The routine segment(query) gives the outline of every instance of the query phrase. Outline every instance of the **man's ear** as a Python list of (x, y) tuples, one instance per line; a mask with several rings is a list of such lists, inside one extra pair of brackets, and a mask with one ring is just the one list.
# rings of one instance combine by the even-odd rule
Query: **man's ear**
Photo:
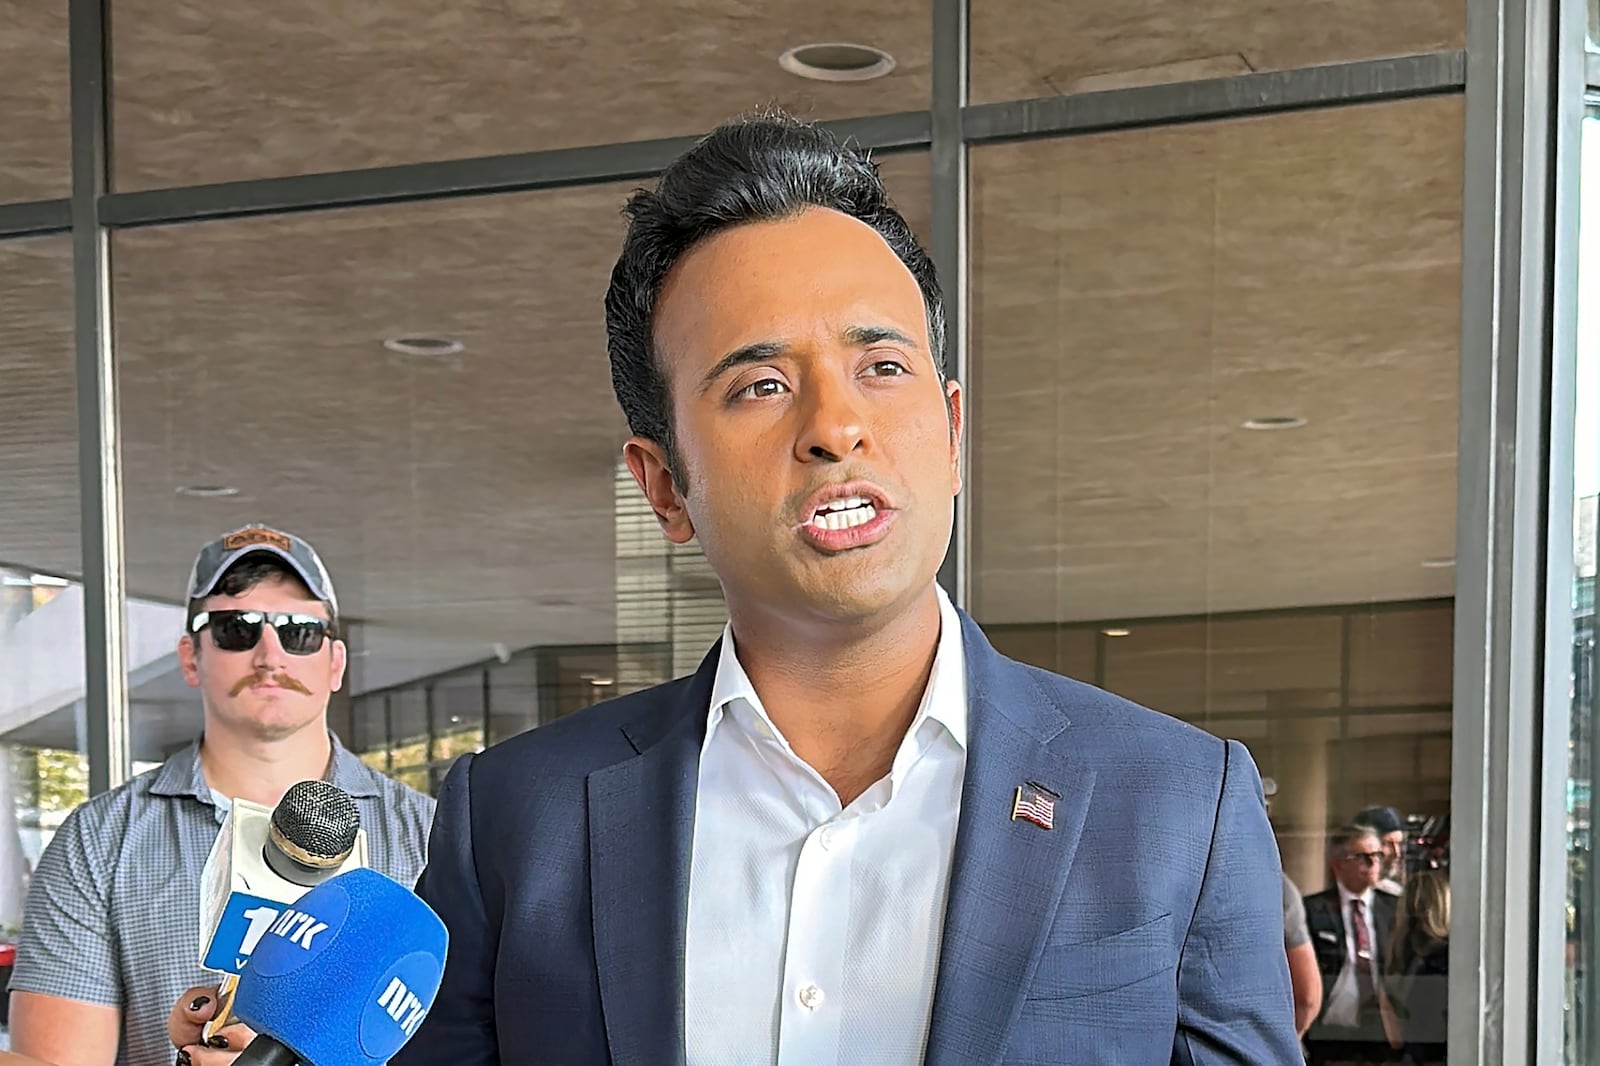
[(685, 544), (694, 538), (694, 530), (680, 489), (670, 469), (664, 450), (658, 442), (636, 436), (626, 442), (623, 449), (624, 458), (632, 475), (644, 494), (657, 518), (664, 535), (674, 544)]
[(176, 649), (182, 675), (189, 686), (198, 688), (200, 683), (198, 675), (197, 650), (194, 639), (188, 634), (183, 634), (180, 638)]
[(947, 403), (951, 427), (951, 453), (952, 495), (959, 495), (964, 485), (964, 472), (962, 468), (961, 455), (962, 441), (964, 429), (964, 395), (961, 385), (955, 379), (948, 379), (945, 384)]

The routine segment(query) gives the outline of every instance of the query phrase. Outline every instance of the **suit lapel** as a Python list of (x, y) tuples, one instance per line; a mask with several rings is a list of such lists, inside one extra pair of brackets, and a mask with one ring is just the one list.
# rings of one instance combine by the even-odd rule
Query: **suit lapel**
[(589, 775), (587, 782), (591, 901), (596, 963), (611, 1063), (615, 1066), (681, 1066), (685, 1062), (683, 987), (687, 894), (699, 755), (704, 735), (710, 690), (720, 646), (716, 646), (696, 674), (681, 687), (675, 704), (665, 697), (622, 728), (639, 755)]
[[(1085, 820), (1094, 785), (1094, 771), (1076, 757), (1048, 746), (1067, 724), (1063, 714), (1025, 670), (1007, 662), (991, 648), (971, 620), (963, 616), (968, 676), (969, 746), (925, 1066), (988, 1066), (1000, 1060), (1048, 929), (1052, 924)], [(1059, 794), (1050, 831), (1010, 815), (1017, 786), (1032, 781)]]
[(1326, 902), (1329, 919), (1338, 937), (1341, 954), (1348, 954), (1350, 949), (1347, 940), (1349, 932), (1344, 921), (1343, 913), (1344, 911), (1342, 898), (1336, 886), (1332, 891), (1332, 895)]

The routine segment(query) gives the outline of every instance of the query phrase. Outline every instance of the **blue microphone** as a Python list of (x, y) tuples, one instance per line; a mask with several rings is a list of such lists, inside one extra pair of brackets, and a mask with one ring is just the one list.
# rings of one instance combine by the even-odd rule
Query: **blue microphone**
[(298, 899), (271, 925), (240, 974), (234, 1006), (235, 1015), (259, 1034), (236, 1060), (238, 1066), (383, 1066), (417, 1030), (439, 989), (449, 939), (443, 922), (419, 897), (398, 883), (371, 869), (357, 868), (330, 878)]

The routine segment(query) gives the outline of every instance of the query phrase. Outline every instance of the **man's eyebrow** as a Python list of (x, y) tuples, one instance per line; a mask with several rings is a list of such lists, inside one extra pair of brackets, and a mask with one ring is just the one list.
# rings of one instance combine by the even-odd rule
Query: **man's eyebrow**
[(922, 345), (904, 332), (896, 328), (884, 326), (856, 326), (846, 330), (844, 336), (847, 341), (858, 346), (868, 346), (886, 341), (892, 341), (915, 350), (920, 350)]
[(703, 376), (698, 392), (704, 393), (726, 372), (737, 367), (757, 363), (767, 362), (786, 351), (786, 345), (772, 341), (762, 341), (743, 346), (727, 354)]

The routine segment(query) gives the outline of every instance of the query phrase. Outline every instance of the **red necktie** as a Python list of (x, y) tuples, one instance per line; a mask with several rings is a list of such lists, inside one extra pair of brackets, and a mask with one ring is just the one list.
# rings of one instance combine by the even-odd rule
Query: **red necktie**
[(1359, 997), (1363, 1010), (1371, 1003), (1375, 995), (1375, 987), (1371, 939), (1365, 917), (1365, 908), (1362, 899), (1354, 899), (1351, 903), (1353, 931), (1356, 953), (1355, 963)]

